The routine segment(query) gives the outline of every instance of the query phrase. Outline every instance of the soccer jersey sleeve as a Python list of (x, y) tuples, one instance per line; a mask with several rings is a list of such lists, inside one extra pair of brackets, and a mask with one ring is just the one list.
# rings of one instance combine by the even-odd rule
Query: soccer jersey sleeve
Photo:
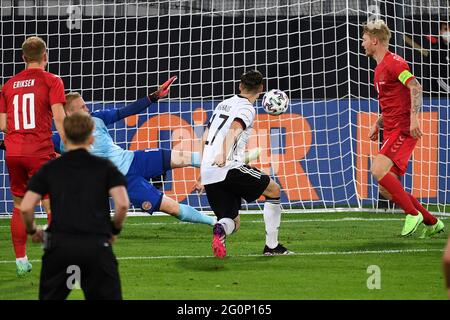
[(53, 81), (49, 91), (49, 99), (50, 105), (53, 105), (59, 103), (65, 104), (66, 101), (64, 91), (64, 85), (62, 79), (59, 77), (55, 76), (55, 80)]
[(240, 108), (235, 117), (236, 118), (241, 119), (242, 121), (245, 125), (245, 129), (250, 126), (251, 126), (255, 117), (255, 112), (253, 108), (245, 106), (244, 106)]
[(415, 77), (410, 71), (410, 69), (407, 63), (402, 59), (401, 60), (396, 58), (394, 58), (389, 69), (395, 78), (399, 80), (403, 85), (407, 86), (410, 81), (414, 79), (415, 79)]
[(47, 180), (48, 174), (46, 174), (46, 166), (44, 165), (41, 169), (36, 172), (31, 178), (28, 184), (28, 190), (32, 191), (41, 195), (42, 196), (46, 195), (49, 191), (49, 185)]
[(118, 109), (114, 109), (110, 110), (106, 110), (96, 111), (91, 114), (92, 118), (93, 117), (101, 119), (104, 123), (106, 127), (107, 126), (120, 120)]

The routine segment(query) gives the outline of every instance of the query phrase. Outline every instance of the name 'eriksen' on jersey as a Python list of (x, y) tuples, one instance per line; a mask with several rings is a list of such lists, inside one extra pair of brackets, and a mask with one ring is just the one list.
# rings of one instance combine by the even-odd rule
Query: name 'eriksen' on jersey
[(28, 87), (34, 86), (35, 83), (35, 79), (30, 79), (26, 80), (23, 80), (14, 82), (13, 87), (13, 89), (19, 88)]

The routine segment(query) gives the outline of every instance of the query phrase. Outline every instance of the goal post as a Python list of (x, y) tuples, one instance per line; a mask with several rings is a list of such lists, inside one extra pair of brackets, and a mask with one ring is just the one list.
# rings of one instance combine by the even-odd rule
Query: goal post
[[(256, 104), (257, 113), (249, 148), (261, 148), (261, 157), (251, 163), (270, 175), (282, 188), (281, 202), (284, 210), (306, 211), (377, 210), (388, 203), (379, 198), (377, 185), (370, 173), (371, 162), (380, 145), (367, 139), (368, 129), (377, 117), (379, 109), (373, 84), (374, 61), (364, 55), (361, 45), (362, 24), (370, 19), (379, 18), (386, 21), (392, 32), (390, 50), (403, 56), (424, 88), (421, 124), (424, 135), (417, 145), (403, 181), (406, 189), (434, 212), (447, 212), (450, 201), (449, 62), (449, 38), (443, 29), (450, 29), (450, 1), (434, 0), (425, 1), (295, 0), (205, 0), (201, 1), (75, 0), (4, 0), (0, 8), (0, 85), (24, 67), (21, 57), (21, 45), (27, 36), (39, 35), (48, 43), (49, 71), (63, 78), (66, 91), (79, 91), (92, 110), (119, 108), (150, 93), (171, 76), (176, 75), (179, 79), (172, 85), (169, 97), (153, 105), (141, 114), (118, 122), (110, 128), (111, 135), (121, 147), (133, 150), (145, 148), (171, 148), (182, 151), (199, 151), (201, 135), (214, 107), (222, 100), (238, 92), (239, 76), (248, 69), (258, 69), (265, 77), (265, 90), (281, 89), (289, 95), (290, 105), (286, 113), (277, 117), (266, 115), (259, 99)], [(205, 210), (210, 210), (206, 197), (191, 190), (200, 170), (193, 168), (183, 168), (168, 172), (161, 185), (163, 192), (177, 200)], [(12, 203), (4, 154), (0, 151), (0, 215), (12, 211)], [(262, 209), (262, 202), (244, 203), (243, 209)]]

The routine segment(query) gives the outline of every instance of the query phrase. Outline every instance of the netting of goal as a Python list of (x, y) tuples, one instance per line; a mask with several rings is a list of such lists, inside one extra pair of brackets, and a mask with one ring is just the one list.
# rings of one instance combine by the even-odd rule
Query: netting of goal
[[(61, 76), (67, 91), (79, 91), (92, 110), (118, 108), (148, 94), (171, 75), (178, 75), (178, 80), (173, 86), (169, 98), (151, 106), (147, 111), (118, 122), (110, 130), (111, 135), (121, 147), (133, 150), (147, 148), (169, 148), (186, 151), (199, 151), (201, 133), (214, 107), (221, 101), (237, 92), (240, 75), (246, 70), (259, 69), (265, 77), (265, 89), (279, 88), (287, 92), (291, 100), (288, 112), (278, 117), (266, 115), (258, 100), (256, 105), (257, 115), (249, 148), (259, 147), (263, 150), (260, 159), (251, 163), (272, 176), (282, 187), (282, 205), (285, 210), (325, 210), (376, 209), (389, 204), (379, 198), (377, 185), (370, 173), (371, 160), (378, 150), (379, 144), (368, 139), (369, 126), (377, 117), (379, 109), (372, 83), (375, 62), (364, 55), (361, 45), (361, 24), (375, 17), (385, 20), (393, 32), (390, 49), (406, 58), (413, 72), (424, 87), (424, 102), (421, 118), (424, 135), (418, 143), (403, 181), (406, 189), (435, 211), (446, 212), (446, 204), (450, 203), (449, 92), (448, 81), (449, 47), (442, 30), (449, 27), (449, 1), (351, 1), (254, 0), (250, 1), (147, 1), (125, 0), (119, 1), (5, 0), (1, 2), (0, 23), (0, 69), (1, 85), (24, 67), (21, 57), (21, 44), (27, 36), (38, 35), (47, 41), (50, 62), (47, 70)], [(161, 186), (165, 193), (181, 202), (209, 210), (207, 198), (192, 191), (199, 169), (183, 168), (170, 171), (163, 177)], [(0, 213), (12, 212), (12, 204), (3, 151), (0, 155)], [(258, 208), (260, 203), (244, 203), (243, 208)]]

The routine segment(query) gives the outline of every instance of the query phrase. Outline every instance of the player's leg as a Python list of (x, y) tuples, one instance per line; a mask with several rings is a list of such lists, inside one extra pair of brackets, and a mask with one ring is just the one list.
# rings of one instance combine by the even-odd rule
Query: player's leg
[(273, 180), (271, 178), (268, 187), (264, 190), (263, 194), (265, 197), (264, 211), (263, 209), (266, 234), (266, 244), (262, 254), (269, 256), (274, 255), (287, 254), (292, 253), (282, 245), (278, 241), (279, 228), (281, 223), (281, 207), (280, 203), (281, 189), (279, 185)]
[(266, 199), (263, 212), (266, 232), (266, 244), (263, 250), (264, 255), (287, 254), (292, 253), (278, 242), (278, 236), (281, 219), (281, 211), (280, 198), (281, 190), (279, 185), (267, 175), (263, 173), (258, 169), (247, 165), (244, 165), (238, 168), (230, 170), (227, 176), (230, 186), (230, 190), (234, 190), (248, 202), (256, 201), (263, 194)]
[(378, 182), (391, 196), (393, 201), (403, 209), (406, 215), (404, 227), (401, 233), (404, 236), (410, 235), (415, 232), (420, 224), (423, 220), (423, 216), (415, 207), (408, 194), (404, 189), (397, 177), (389, 173), (395, 165), (395, 170), (399, 175), (403, 175), (406, 171), (409, 159), (417, 142), (416, 140), (409, 136), (404, 135), (399, 131), (391, 134), (382, 147), (379, 153), (375, 158), (371, 170), (372, 174)]
[(217, 217), (217, 222), (214, 226), (213, 230), (212, 247), (214, 256), (221, 259), (225, 257), (227, 253), (226, 246), (226, 238), (230, 235), (238, 230), (240, 226), (239, 210), (241, 206), (241, 196), (233, 193), (227, 188), (227, 183), (228, 177), (224, 181), (217, 183), (205, 185), (206, 194), (211, 208)]
[(10, 183), (10, 187), (13, 199), (13, 212), (10, 223), (11, 237), (16, 258), (16, 272), (19, 277), (23, 276), (32, 270), (32, 266), (28, 261), (26, 253), (26, 248), (27, 236), (25, 226), (22, 219), (20, 208), (22, 199), (26, 191), (28, 178), (26, 167), (23, 163), (23, 157), (6, 156), (5, 161), (8, 168)]
[(152, 185), (144, 178), (140, 176), (131, 176), (127, 173), (127, 189), (130, 200), (135, 207), (139, 207), (143, 210), (151, 214), (155, 211), (161, 211), (173, 216), (178, 219), (185, 222), (200, 223), (211, 225), (214, 225), (215, 221), (214, 217), (203, 214), (191, 206), (180, 204), (174, 200), (166, 196)]
[(197, 210), (189, 205), (181, 204), (177, 202), (171, 198), (164, 195), (162, 197), (161, 204), (159, 210), (172, 216), (176, 218), (181, 221), (186, 222), (206, 224), (213, 226), (216, 222), (216, 218), (202, 213)]
[(199, 168), (201, 164), (201, 160), (200, 153), (198, 152), (181, 151), (171, 150), (170, 161), (170, 167), (173, 169), (177, 168), (190, 167), (195, 167)]
[(52, 248), (52, 250), (45, 249), (42, 259), (42, 265), (39, 286), (39, 300), (65, 300), (71, 291), (67, 284), (67, 280), (70, 274), (68, 274), (67, 269), (68, 263), (67, 265), (66, 260), (72, 253), (70, 248), (60, 247), (58, 248)]
[[(199, 152), (195, 152), (181, 151), (172, 150), (171, 153), (170, 167), (173, 169), (176, 168), (191, 167), (195, 167), (199, 168), (201, 164), (201, 157)], [(261, 148), (255, 148), (245, 153), (244, 162), (248, 163), (254, 160), (258, 159), (261, 153)]]
[[(428, 237), (435, 234), (443, 231), (444, 227), (443, 222), (432, 215), (428, 210), (424, 208), (416, 198), (412, 194), (408, 193), (407, 194), (416, 209), (422, 214), (423, 218), (423, 222), (425, 226), (428, 226), (432, 228), (424, 228), (421, 237)], [(386, 190), (383, 186), (379, 185), (379, 192), (384, 198), (388, 200), (393, 201), (392, 195)], [(398, 180), (399, 178), (392, 168), (389, 174), (394, 176)]]
[(85, 275), (81, 277), (81, 287), (85, 296), (86, 300), (122, 300), (122, 292), (117, 260), (110, 245), (97, 246), (95, 243), (95, 247), (88, 248), (92, 251), (86, 255), (86, 262), (85, 269), (80, 271)]
[(14, 207), (12, 216), (10, 224), (11, 232), (11, 236), (14, 250), (16, 258), (16, 270), (17, 276), (21, 277), (32, 270), (32, 264), (28, 260), (26, 253), (26, 249), (27, 237), (26, 229), (22, 218), (20, 208), (22, 197), (13, 196)]

